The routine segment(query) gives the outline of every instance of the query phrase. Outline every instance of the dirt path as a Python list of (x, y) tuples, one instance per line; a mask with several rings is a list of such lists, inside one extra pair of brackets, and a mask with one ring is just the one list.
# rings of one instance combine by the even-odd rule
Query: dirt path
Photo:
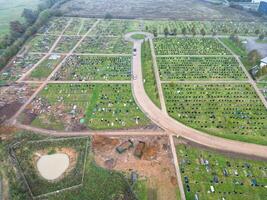
[[(130, 81), (125, 80), (119, 81), (106, 80), (100, 81), (96, 81), (98, 80), (94, 81), (95, 80), (90, 81), (67, 81), (69, 80), (65, 81), (49, 81), (51, 80), (47, 81), (47, 84), (53, 83), (54, 84), (58, 84), (58, 83), (60, 84), (71, 83), (75, 84), (90, 83), (92, 84), (97, 83), (111, 84), (115, 83), (113, 84), (119, 83), (124, 84), (124, 83), (128, 84), (132, 82)], [(44, 82), (42, 81), (21, 81), (20, 82), (32, 84), (35, 83), (39, 84)]]
[[(28, 100), (26, 103), (21, 106), (21, 107), (16, 113), (9, 121), (8, 123), (11, 124), (15, 124), (17, 118), (26, 107), (27, 105), (31, 103), (31, 102), (37, 95), (47, 84), (49, 80), (50, 80), (63, 64), (67, 59), (75, 50), (81, 43), (85, 38), (94, 28), (99, 22), (99, 20), (97, 20), (94, 24), (87, 32), (76, 44), (64, 58), (55, 68), (53, 71), (41, 85)], [(54, 44), (50, 50), (52, 53), (54, 46), (55, 48), (57, 42), (60, 40), (58, 39)], [(64, 29), (62, 32), (63, 33)]]
[[(72, 20), (71, 18), (67, 23), (66, 25), (59, 36), (58, 37), (53, 44), (48, 53), (45, 54), (33, 67), (20, 77), (20, 79), (16, 82), (20, 82), (24, 80), (35, 68), (39, 66), (40, 62), (41, 63), (50, 56), (53, 51), (62, 37), (62, 36), (65, 31), (69, 26)], [(42, 52), (41, 54), (43, 54)]]

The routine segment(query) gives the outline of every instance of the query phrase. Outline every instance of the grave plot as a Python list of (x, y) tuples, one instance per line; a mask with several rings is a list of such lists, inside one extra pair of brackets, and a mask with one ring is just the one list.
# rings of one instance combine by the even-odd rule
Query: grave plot
[(32, 52), (36, 52), (45, 53), (49, 51), (56, 40), (57, 38), (57, 36), (51, 35), (35, 35), (33, 39), (27, 44), (29, 47), (29, 51)]
[(267, 126), (266, 128), (267, 120), (267, 111), (251, 85), (249, 84), (190, 84), (177, 84), (172, 83), (168, 84), (163, 84), (163, 88), (165, 96), (167, 109), (170, 116), (185, 124), (210, 134), (235, 140), (239, 140), (252, 143), (267, 144)]
[(78, 55), (74, 55), (69, 57), (60, 69), (55, 76), (54, 80), (81, 80), (79, 81), (88, 80), (130, 80), (131, 76), (131, 56), (90, 56)]
[(64, 35), (77, 35), (79, 31), (81, 26), (82, 26), (82, 19), (80, 18), (72, 18), (72, 20), (68, 27), (66, 29), (64, 33)]
[(49, 34), (53, 34), (57, 35), (61, 34), (61, 33), (66, 26), (68, 22), (70, 19), (71, 18), (59, 17), (56, 17), (52, 18), (52, 20), (49, 20), (49, 22), (41, 28), (38, 32), (39, 33)]
[(244, 199), (248, 200), (250, 199), (261, 200), (266, 198), (267, 176), (267, 162), (261, 161), (249, 160), (231, 157), (223, 154), (214, 152), (211, 150), (206, 150), (191, 146), (182, 141), (176, 141), (176, 150), (180, 168), (181, 176), (185, 191), (186, 199), (203, 199), (207, 200), (222, 199), (227, 199), (231, 200)]
[(237, 61), (234, 57), (193, 57), (187, 56), (189, 57), (157, 57), (157, 63), (159, 67), (159, 71), (161, 80), (245, 80), (246, 77), (242, 70)]
[(98, 37), (87, 37), (82, 41), (80, 45), (75, 51), (77, 53), (96, 53), (109, 54), (114, 53), (123, 54), (127, 54), (131, 53), (131, 47), (132, 45), (128, 42), (126, 42), (123, 38), (117, 37), (100, 37), (96, 36)]
[(192, 29), (194, 28), (196, 32), (196, 34), (201, 34), (201, 29), (204, 29), (206, 34), (207, 34), (211, 35), (215, 33), (218, 35), (229, 35), (233, 33), (240, 35), (249, 35), (258, 36), (255, 32), (257, 30), (261, 33), (265, 33), (267, 30), (267, 23), (261, 22), (242, 22), (220, 21), (168, 21), (170, 20), (154, 21), (144, 20), (144, 30), (152, 33), (156, 30), (158, 34), (163, 35), (164, 33), (164, 29), (167, 28), (170, 35), (174, 35), (174, 29), (176, 29), (178, 35), (179, 34), (183, 34), (182, 30), (184, 27), (186, 31), (186, 35), (192, 35)]
[(54, 130), (79, 131), (87, 129), (121, 129), (142, 127), (150, 124), (150, 122), (144, 115), (135, 103), (131, 93), (131, 88), (130, 84), (48, 84), (25, 110), (20, 117), (20, 121), (24, 124), (30, 124), (37, 127)]
[(42, 54), (26, 54), (22, 56), (16, 56), (12, 63), (0, 73), (0, 84), (4, 84), (13, 82), (17, 80), (25, 73), (33, 67), (44, 55)]
[(88, 31), (93, 25), (96, 21), (96, 19), (92, 19), (84, 18), (83, 20), (81, 29), (79, 31), (79, 35), (85, 35)]
[(188, 37), (190, 38), (158, 38), (154, 39), (155, 50), (157, 55), (230, 55), (230, 52), (217, 41), (216, 39), (212, 38)]
[(80, 36), (62, 36), (58, 43), (57, 44), (57, 45), (53, 51), (57, 53), (67, 53), (74, 48), (74, 47), (78, 42), (81, 38)]
[(95, 101), (95, 104), (90, 104), (87, 109), (86, 116), (88, 123), (88, 127), (95, 129), (114, 129), (121, 128), (125, 129), (126, 128), (136, 128), (148, 125), (150, 122), (145, 116), (136, 104), (131, 94), (131, 84), (102, 84), (100, 85), (96, 85), (95, 92), (92, 99)]
[(137, 31), (141, 30), (141, 25), (140, 21), (132, 20), (102, 20), (95, 28), (90, 34), (90, 35), (99, 36), (97, 35), (110, 36), (122, 36), (126, 33), (130, 32)]
[(65, 56), (55, 55), (57, 54), (52, 54), (37, 66), (31, 73), (28, 79), (31, 80), (45, 80), (52, 72), (55, 68), (60, 62), (63, 58)]

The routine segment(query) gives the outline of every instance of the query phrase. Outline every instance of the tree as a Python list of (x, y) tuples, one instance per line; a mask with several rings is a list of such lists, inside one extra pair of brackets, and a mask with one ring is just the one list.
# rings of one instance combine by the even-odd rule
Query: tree
[(204, 37), (206, 34), (206, 32), (204, 28), (203, 27), (200, 31), (202, 36)]
[(11, 37), (13, 37), (15, 39), (21, 36), (25, 31), (25, 26), (23, 25), (18, 21), (11, 21), (10, 23), (10, 27)]
[(191, 30), (192, 35), (195, 36), (196, 34), (196, 30), (194, 25)]
[(255, 30), (255, 34), (257, 35), (261, 32), (258, 30), (259, 29)]
[(253, 50), (251, 51), (250, 51), (248, 55), (248, 60), (252, 63), (250, 64), (255, 65), (259, 63), (261, 59), (261, 56), (257, 50)]
[(216, 32), (214, 29), (212, 32), (212, 36), (215, 37), (217, 33)]
[(185, 36), (187, 33), (187, 31), (185, 27), (183, 27), (182, 30), (182, 34)]
[(149, 27), (148, 29), (148, 26), (145, 26), (145, 30), (148, 31)]
[(177, 28), (174, 28), (173, 31), (173, 35), (177, 35)]
[(168, 28), (166, 26), (164, 29), (164, 34), (166, 38), (169, 33)]
[(24, 17), (27, 23), (31, 25), (32, 24), (35, 22), (38, 16), (38, 12), (34, 11), (30, 9), (24, 9), (22, 13), (22, 17)]
[(152, 30), (154, 37), (157, 37), (158, 36), (157, 29), (153, 29), (153, 32)]
[(259, 36), (259, 40), (263, 40), (265, 36), (263, 35), (265, 34), (260, 34)]
[(110, 13), (106, 13), (104, 17), (106, 19), (112, 19), (113, 17)]

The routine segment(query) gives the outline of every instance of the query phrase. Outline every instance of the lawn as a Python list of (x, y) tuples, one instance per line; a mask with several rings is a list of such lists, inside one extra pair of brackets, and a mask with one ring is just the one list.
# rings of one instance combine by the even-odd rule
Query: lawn
[(161, 80), (245, 80), (246, 77), (239, 64), (234, 57), (204, 57), (184, 56), (182, 57), (158, 57), (157, 60)]
[[(183, 144), (177, 144), (176, 149), (177, 155), (179, 162), (182, 179), (186, 196), (186, 199), (195, 199), (195, 196), (198, 196), (198, 199), (212, 200), (217, 199), (225, 199), (234, 200), (238, 199), (249, 200), (261, 200), (266, 198), (267, 174), (267, 166), (266, 162), (235, 158), (208, 150), (198, 148)], [(211, 185), (214, 189), (214, 192), (211, 191)]]
[(136, 104), (131, 94), (131, 88), (130, 84), (49, 84), (34, 100), (30, 105), (28, 111), (27, 108), (19, 119), (24, 123), (28, 123), (34, 126), (47, 129), (73, 131), (80, 131), (88, 129), (100, 130), (107, 129), (121, 129), (142, 127), (150, 124), (150, 122), (145, 116)]
[[(23, 173), (33, 195), (34, 196), (38, 196), (43, 194), (52, 192), (73, 186), (81, 184), (83, 175), (85, 158), (86, 160), (87, 142), (88, 138), (65, 138), (67, 139), (62, 139), (34, 141), (23, 142), (16, 145), (12, 148), (16, 157), (17, 161), (17, 165), (20, 173)], [(60, 180), (52, 182), (50, 182), (40, 177), (39, 173), (36, 168), (36, 163), (38, 159), (37, 152), (39, 155), (41, 151), (44, 155), (49, 154), (53, 154), (58, 151), (61, 152), (63, 148), (73, 149), (77, 153), (76, 162), (72, 169), (68, 173), (67, 175)]]
[(179, 84), (171, 83), (169, 84), (163, 84), (163, 88), (166, 101), (167, 111), (172, 117), (185, 124), (192, 127), (216, 136), (253, 143), (263, 144), (267, 144), (266, 126), (267, 122), (267, 111), (254, 90), (250, 84), (200, 84)]
[[(87, 137), (79, 138), (62, 138), (58, 139), (49, 137), (49, 138), (35, 134), (24, 132), (17, 132), (11, 140), (3, 141), (0, 145), (0, 153), (3, 158), (1, 161), (1, 167), (0, 174), (4, 173), (8, 177), (9, 183), (9, 192), (10, 198), (19, 200), (30, 199), (29, 193), (25, 186), (25, 182), (20, 177), (19, 172), (22, 172), (26, 177), (30, 187), (35, 195), (64, 188), (79, 183), (83, 183), (81, 187), (71, 189), (59, 192), (55, 194), (44, 197), (45, 199), (54, 200), (69, 199), (67, 200), (102, 199), (116, 200), (121, 199), (136, 200), (135, 196), (131, 190), (128, 180), (124, 175), (119, 172), (107, 170), (98, 166), (94, 160), (94, 156), (91, 150), (91, 139)], [(77, 152), (76, 165), (61, 179), (51, 182), (40, 177), (34, 165), (33, 157), (36, 157), (35, 152), (46, 152), (51, 155), (56, 151), (64, 151), (64, 149), (72, 149)], [(18, 166), (15, 167), (8, 159), (9, 155), (8, 148), (8, 144), (18, 140), (23, 142), (15, 144), (15, 154), (23, 170), (18, 170)], [(84, 171), (84, 175), (83, 182), (81, 179)], [(84, 158), (87, 161), (84, 163)]]
[(147, 41), (142, 44), (142, 48), (141, 53), (142, 53), (141, 57), (142, 61), (142, 70), (144, 81), (144, 87), (147, 94), (153, 102), (153, 103), (159, 107), (161, 107), (157, 87), (154, 70), (152, 61), (152, 57), (151, 52), (150, 45), (148, 41)]
[(54, 79), (61, 80), (81, 80), (79, 81), (86, 80), (130, 80), (131, 76), (131, 56), (97, 56), (77, 55), (73, 55), (66, 60)]
[(114, 53), (121, 54), (130, 54), (132, 45), (128, 42), (126, 42), (123, 38), (119, 37), (105, 37), (97, 36), (95, 37), (86, 37), (82, 42), (79, 47), (74, 51), (77, 53), (93, 53), (110, 54)]
[(64, 57), (59, 55), (57, 56), (53, 55), (47, 58), (36, 67), (31, 73), (29, 79), (32, 80), (45, 80), (52, 72), (55, 68), (60, 62), (63, 58)]
[(18, 0), (12, 1), (0, 0), (1, 9), (0, 10), (0, 38), (6, 34), (10, 33), (9, 32), (9, 24), (11, 21), (18, 20), (23, 22), (25, 20), (21, 17), (22, 11), (23, 13), (24, 8), (32, 9), (36, 9), (38, 4), (40, 3), (40, 0)]
[(235, 54), (240, 56), (243, 57), (247, 56), (247, 51), (244, 44), (241, 41), (240, 43), (234, 42), (230, 39), (228, 38), (220, 38), (220, 40), (232, 50)]
[(217, 41), (216, 39), (212, 38), (190, 37), (177, 38), (173, 37), (169, 38), (165, 38), (155, 38), (154, 40), (155, 50), (157, 55), (230, 55), (230, 52)]

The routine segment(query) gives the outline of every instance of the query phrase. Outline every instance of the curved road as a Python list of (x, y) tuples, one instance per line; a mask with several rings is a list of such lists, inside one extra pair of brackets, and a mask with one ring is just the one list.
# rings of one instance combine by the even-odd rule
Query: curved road
[[(186, 126), (183, 124), (177, 121), (161, 110), (152, 102), (146, 93), (144, 88), (142, 75), (141, 56), (141, 48), (142, 40), (135, 40), (131, 38), (131, 35), (137, 33), (130, 33), (125, 35), (125, 39), (133, 43), (134, 47), (137, 51), (136, 55), (133, 56), (132, 71), (134, 79), (132, 79), (132, 91), (137, 104), (139, 105), (142, 110), (152, 121), (165, 130), (171, 134), (175, 134), (191, 141), (207, 147), (223, 151), (236, 153), (251, 156), (267, 159), (267, 146), (253, 144), (226, 139), (210, 135), (205, 133)], [(143, 33), (151, 40), (150, 34)]]

